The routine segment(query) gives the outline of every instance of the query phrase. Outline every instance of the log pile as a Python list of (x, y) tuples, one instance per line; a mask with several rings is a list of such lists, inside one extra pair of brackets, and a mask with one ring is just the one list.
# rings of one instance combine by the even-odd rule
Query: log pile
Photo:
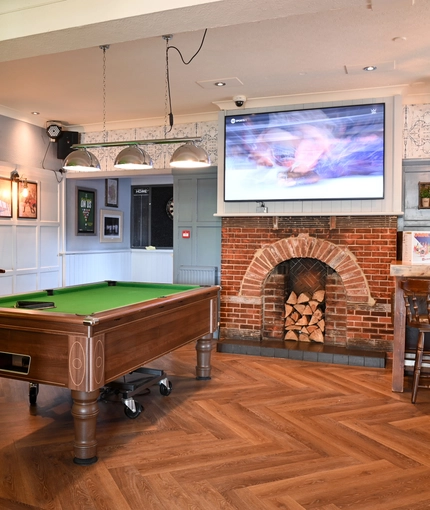
[(305, 292), (298, 295), (293, 291), (288, 296), (285, 305), (285, 333), (284, 340), (289, 340), (307, 342), (313, 341), (322, 343), (324, 339), (325, 322), (324, 317), (324, 306), (325, 290), (318, 290), (312, 294)]

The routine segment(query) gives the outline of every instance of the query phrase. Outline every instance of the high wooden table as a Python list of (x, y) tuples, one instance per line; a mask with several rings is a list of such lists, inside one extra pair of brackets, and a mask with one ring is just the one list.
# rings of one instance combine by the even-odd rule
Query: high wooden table
[(401, 288), (401, 282), (409, 278), (430, 278), (430, 264), (405, 264), (401, 262), (393, 262), (390, 267), (390, 275), (395, 277), (396, 285), (394, 303), (394, 334), (393, 357), (392, 380), (392, 390), (395, 392), (403, 392), (404, 386), (405, 350), (406, 337), (405, 339), (406, 325), (405, 305), (404, 303), (403, 292)]

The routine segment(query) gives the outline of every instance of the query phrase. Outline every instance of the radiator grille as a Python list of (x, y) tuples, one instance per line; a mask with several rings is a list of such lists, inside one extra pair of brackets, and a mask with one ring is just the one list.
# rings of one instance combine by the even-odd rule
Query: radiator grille
[(217, 278), (217, 267), (213, 266), (180, 266), (179, 269), (177, 281), (176, 283), (184, 284), (197, 285), (215, 285)]

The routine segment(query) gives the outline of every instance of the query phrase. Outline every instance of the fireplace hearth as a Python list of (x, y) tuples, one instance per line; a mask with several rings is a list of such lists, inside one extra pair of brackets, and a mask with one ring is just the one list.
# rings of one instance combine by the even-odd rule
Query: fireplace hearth
[(344, 365), (380, 368), (386, 368), (386, 355), (384, 352), (364, 349), (351, 349), (340, 346), (334, 346), (317, 343), (312, 343), (294, 342), (288, 341), (281, 344), (277, 342), (266, 340), (258, 343), (247, 340), (229, 339), (223, 339), (217, 346), (217, 351), (225, 353), (271, 357), (313, 362), (341, 364)]

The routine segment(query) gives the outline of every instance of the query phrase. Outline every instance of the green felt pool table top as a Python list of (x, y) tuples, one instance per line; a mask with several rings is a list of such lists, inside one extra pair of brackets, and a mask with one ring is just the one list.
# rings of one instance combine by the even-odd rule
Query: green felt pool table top
[(53, 302), (55, 307), (46, 309), (46, 311), (81, 315), (88, 315), (142, 302), (199, 288), (199, 286), (191, 285), (124, 282), (117, 282), (113, 285), (108, 282), (99, 282), (90, 284), (54, 289), (50, 291), (39, 291), (23, 294), (0, 297), (0, 308), (16, 308), (17, 301), (44, 302)]

